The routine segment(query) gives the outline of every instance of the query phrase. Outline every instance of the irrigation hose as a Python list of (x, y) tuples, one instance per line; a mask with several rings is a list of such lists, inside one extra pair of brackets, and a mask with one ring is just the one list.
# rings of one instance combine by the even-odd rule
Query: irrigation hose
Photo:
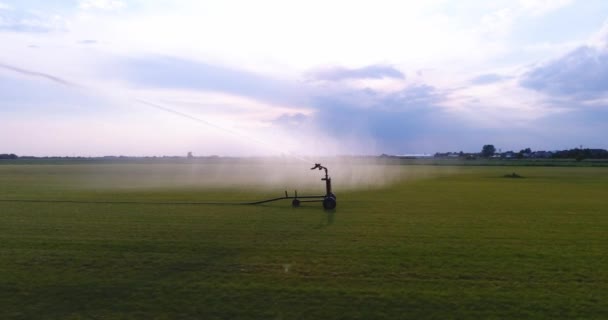
[[(143, 201), (106, 201), (84, 200), (69, 200), (47, 199), (0, 199), (0, 202), (27, 203), (56, 203), (79, 204), (125, 204), (148, 205), (255, 205), (282, 200), (295, 199), (295, 197), (280, 197), (271, 199), (255, 201), (224, 202), (200, 202), (196, 201), (184, 202), (165, 202)], [(296, 199), (304, 199), (322, 198), (325, 196), (302, 196)]]

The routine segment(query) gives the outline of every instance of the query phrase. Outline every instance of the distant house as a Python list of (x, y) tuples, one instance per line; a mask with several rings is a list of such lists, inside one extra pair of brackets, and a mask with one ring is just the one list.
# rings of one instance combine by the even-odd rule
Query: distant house
[(502, 154), (502, 157), (507, 159), (516, 158), (516, 153), (512, 151), (507, 151)]
[(547, 151), (534, 151), (531, 156), (534, 158), (550, 158), (553, 156), (553, 152)]

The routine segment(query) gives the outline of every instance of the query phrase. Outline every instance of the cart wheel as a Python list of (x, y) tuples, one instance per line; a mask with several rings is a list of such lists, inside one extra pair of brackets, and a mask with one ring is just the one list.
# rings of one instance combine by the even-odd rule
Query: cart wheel
[(328, 210), (332, 210), (335, 209), (337, 204), (335, 199), (331, 197), (325, 197), (323, 201), (323, 205), (324, 209)]
[(295, 207), (299, 207), (300, 205), (300, 200), (296, 199), (295, 198), (292, 202), (292, 206)]

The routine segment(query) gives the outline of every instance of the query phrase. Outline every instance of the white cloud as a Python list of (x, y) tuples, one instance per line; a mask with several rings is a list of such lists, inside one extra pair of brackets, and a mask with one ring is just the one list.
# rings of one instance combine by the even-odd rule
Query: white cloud
[(543, 15), (556, 10), (560, 9), (569, 5), (574, 1), (571, 0), (520, 0), (519, 2), (524, 11), (534, 16), (538, 16)]
[(50, 14), (32, 11), (25, 14), (21, 13), (13, 15), (9, 14), (0, 17), (0, 31), (6, 31), (22, 33), (35, 33), (64, 32), (68, 30), (69, 24), (67, 20), (63, 16), (56, 14)]
[(81, 38), (89, 38), (112, 43), (112, 51), (143, 52), (152, 52), (170, 55), (178, 55), (282, 76), (298, 74), (323, 65), (357, 68), (374, 64), (392, 64), (403, 70), (456, 65), (474, 64), (490, 58), (503, 50), (502, 44), (488, 41), (466, 27), (455, 17), (441, 11), (437, 1), (420, 3), (408, 1), (354, 2), (340, 2), (310, 1), (303, 3), (264, 0), (257, 2), (228, 1), (205, 3), (194, 1), (186, 1), (161, 6), (147, 6), (145, 10), (128, 12), (128, 18), (112, 17), (81, 16), (74, 30), (83, 34)]
[[(54, 13), (59, 13), (70, 23), (68, 32), (6, 32), (2, 34), (6, 46), (0, 52), (0, 61), (28, 69), (39, 70), (120, 95), (150, 97), (150, 101), (202, 116), (212, 117), (213, 121), (229, 127), (245, 128), (253, 132), (279, 118), (300, 115), (312, 118), (321, 113), (308, 101), (298, 100), (275, 89), (272, 96), (289, 96), (284, 100), (270, 102), (241, 93), (221, 94), (192, 86), (185, 90), (176, 89), (176, 82), (193, 81), (189, 77), (200, 72), (186, 67), (177, 75), (153, 89), (126, 89), (133, 84), (108, 74), (125, 74), (124, 69), (107, 67), (117, 57), (165, 56), (202, 62), (206, 65), (241, 71), (253, 71), (276, 80), (270, 87), (276, 89), (275, 83), (292, 83), (299, 89), (299, 80), (305, 81), (307, 72), (324, 66), (357, 69), (372, 65), (390, 65), (406, 74), (406, 78), (382, 78), (344, 79), (337, 88), (324, 84), (317, 89), (329, 98), (344, 96), (340, 101), (343, 113), (358, 112), (362, 121), (373, 121), (364, 117), (366, 110), (355, 110), (358, 105), (373, 105), (412, 86), (433, 86), (440, 93), (447, 92), (441, 113), (452, 113), (472, 128), (508, 126), (514, 123), (524, 126), (559, 111), (546, 103), (547, 97), (541, 93), (524, 89), (508, 79), (514, 78), (531, 63), (558, 55), (585, 40), (554, 37), (543, 42), (515, 43), (520, 24), (532, 20), (542, 26), (541, 16), (565, 7), (570, 1), (534, 1), (530, 0), (494, 2), (490, 5), (485, 1), (469, 1), (476, 10), (467, 10), (465, 18), (443, 6), (445, 1), (422, 2), (404, 1), (353, 2), (313, 0), (299, 3), (276, 0), (207, 2), (190, 0), (134, 0), (120, 16), (106, 12), (126, 8), (128, 2), (115, 0), (81, 0), (76, 11), (51, 11), (45, 25), (36, 20), (26, 20), (11, 29), (38, 30), (55, 30), (66, 24)], [(470, 86), (472, 77), (490, 73), (504, 74), (508, 80), (479, 86)], [(258, 89), (236, 77), (233, 84), (247, 92)], [(605, 43), (608, 32), (602, 31), (591, 42)], [(76, 45), (84, 39), (96, 39), (98, 46)], [(3, 21), (13, 15), (1, 10), (0, 29)], [(0, 1), (0, 10), (11, 8)], [(376, 95), (357, 94), (368, 90)], [(147, 107), (137, 106), (138, 113)], [(129, 128), (120, 129), (128, 134)], [(328, 109), (336, 106), (327, 104)]]
[(442, 104), (456, 115), (474, 123), (476, 127), (485, 126), (494, 128), (503, 127), (503, 128), (520, 125), (525, 127), (534, 121), (545, 116), (562, 110), (546, 102), (546, 95), (520, 87), (516, 79), (483, 85), (473, 85), (453, 90)]
[(12, 7), (7, 4), (6, 4), (2, 2), (0, 2), (0, 10), (12, 10)]
[(482, 17), (481, 22), (481, 28), (482, 32), (490, 37), (500, 36), (504, 36), (510, 33), (513, 23), (516, 18), (516, 14), (513, 9), (508, 8), (504, 8), (486, 15)]
[(498, 37), (504, 37), (510, 35), (514, 26), (520, 19), (527, 18), (538, 18), (549, 13), (563, 8), (571, 4), (573, 0), (519, 0), (519, 2), (511, 2), (507, 5), (501, 8), (495, 10), (482, 16), (480, 32), (489, 38)]
[(587, 43), (589, 46), (605, 50), (608, 49), (608, 21), (606, 21), (600, 30), (591, 36)]
[(125, 1), (117, 0), (81, 0), (79, 6), (82, 9), (90, 9), (111, 10), (117, 10), (126, 7)]

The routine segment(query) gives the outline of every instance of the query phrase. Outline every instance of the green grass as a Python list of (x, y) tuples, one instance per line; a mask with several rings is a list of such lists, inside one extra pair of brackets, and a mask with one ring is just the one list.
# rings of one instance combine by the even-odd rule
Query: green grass
[[(326, 214), (317, 203), (293, 210), (287, 201), (264, 206), (223, 206), (35, 203), (0, 202), (0, 319), (172, 319), (183, 318), (220, 319), (539, 319), (608, 319), (608, 168), (476, 167), (454, 167), (400, 166), (404, 178), (396, 184), (375, 189), (342, 191), (337, 188), (338, 210)], [(85, 165), (0, 165), (0, 198), (86, 199), (163, 201), (168, 200), (192, 201), (254, 199), (282, 194), (282, 189), (213, 188), (203, 185), (143, 186), (125, 181), (149, 179), (144, 170), (123, 180), (110, 180), (125, 174), (122, 165)], [(502, 178), (513, 171), (525, 179)], [(82, 179), (104, 182), (98, 189)]]

